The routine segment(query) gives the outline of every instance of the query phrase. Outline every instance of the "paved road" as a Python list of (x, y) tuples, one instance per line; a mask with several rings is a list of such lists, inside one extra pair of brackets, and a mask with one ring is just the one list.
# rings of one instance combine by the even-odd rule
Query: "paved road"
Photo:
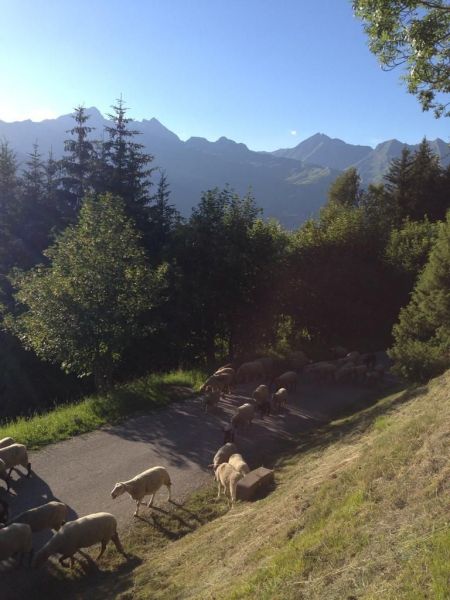
[[(172, 479), (173, 499), (180, 501), (191, 492), (212, 480), (212, 474), (208, 467), (216, 450), (223, 442), (222, 426), (228, 423), (235, 407), (245, 402), (251, 393), (253, 386), (241, 386), (237, 393), (225, 399), (214, 413), (204, 414), (199, 398), (175, 403), (162, 410), (132, 418), (120, 425), (106, 428), (53, 445), (31, 455), (33, 474), (29, 480), (14, 473), (9, 501), (11, 514), (14, 514), (57, 498), (69, 505), (72, 519), (92, 512), (105, 511), (115, 514), (122, 528), (129, 522), (134, 511), (134, 503), (126, 494), (113, 501), (109, 493), (116, 482), (127, 479), (152, 466), (163, 465), (169, 470)], [(301, 383), (296, 394), (290, 398), (289, 405), (284, 412), (264, 419), (256, 418), (251, 427), (235, 441), (252, 469), (263, 464), (268, 466), (284, 446), (299, 433), (373, 400), (374, 392), (362, 386), (344, 386)], [(161, 505), (166, 501), (165, 487), (155, 498), (155, 505)], [(6, 497), (2, 488), (0, 497)], [(44, 535), (37, 543), (45, 541)]]

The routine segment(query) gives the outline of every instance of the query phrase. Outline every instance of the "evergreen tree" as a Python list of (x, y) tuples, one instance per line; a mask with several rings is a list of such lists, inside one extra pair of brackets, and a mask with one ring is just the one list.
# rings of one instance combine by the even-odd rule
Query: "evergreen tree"
[(94, 129), (86, 124), (89, 118), (84, 107), (80, 105), (74, 109), (74, 114), (75, 126), (66, 132), (74, 136), (74, 139), (69, 139), (65, 141), (65, 149), (66, 155), (63, 159), (62, 163), (64, 171), (64, 176), (62, 180), (63, 186), (68, 195), (68, 201), (73, 212), (76, 213), (80, 208), (82, 200), (86, 194), (91, 188), (91, 182), (92, 164), (95, 158), (94, 147), (94, 143), (88, 139), (90, 134)]
[(181, 217), (174, 205), (170, 204), (170, 190), (165, 171), (161, 171), (156, 193), (152, 197), (152, 204), (149, 208), (149, 223), (147, 235), (145, 237), (145, 245), (152, 260), (159, 262), (161, 261), (169, 249), (171, 240), (176, 227), (180, 222)]
[(396, 368), (400, 374), (414, 380), (424, 381), (442, 372), (450, 366), (450, 210), (444, 222), (439, 223), (436, 241), (431, 251), (428, 262), (418, 281), (411, 298), (410, 302), (400, 313), (399, 323), (394, 326), (393, 333), (395, 342), (389, 354), (396, 362)]
[(150, 177), (152, 170), (149, 166), (153, 159), (152, 155), (143, 152), (144, 145), (135, 141), (135, 137), (139, 135), (139, 131), (128, 128), (133, 119), (126, 117), (127, 109), (123, 101), (120, 97), (112, 108), (114, 113), (107, 115), (113, 124), (105, 128), (108, 138), (103, 144), (106, 161), (106, 169), (108, 176), (106, 183), (106, 191), (121, 197), (124, 201), (128, 215), (132, 217), (141, 231), (145, 232), (148, 225), (148, 209), (151, 199), (149, 195)]

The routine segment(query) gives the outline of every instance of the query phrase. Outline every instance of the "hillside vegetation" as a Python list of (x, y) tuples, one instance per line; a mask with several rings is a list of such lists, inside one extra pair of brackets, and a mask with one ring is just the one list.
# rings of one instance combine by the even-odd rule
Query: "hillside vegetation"
[(52, 563), (48, 569), (29, 574), (30, 579), (10, 578), (11, 592), (24, 594), (32, 582), (36, 597), (59, 598), (63, 587), (65, 598), (180, 599), (337, 599), (448, 599), (450, 568), (450, 531), (448, 509), (450, 482), (450, 370), (425, 386), (390, 395), (369, 408), (302, 437), (294, 450), (279, 458), (276, 467), (276, 487), (268, 496), (251, 503), (238, 502), (230, 511), (225, 500), (215, 502), (213, 486), (201, 491), (181, 505), (175, 504), (171, 512), (159, 508), (145, 514), (122, 532), (123, 543), (131, 558), (127, 562), (111, 547), (99, 564), (100, 572), (84, 560), (71, 573)]
[(252, 504), (241, 503), (224, 516), (175, 543), (137, 570), (132, 598), (188, 598), (331, 599), (354, 598), (416, 599), (423, 598), (445, 599), (449, 597), (450, 559), (450, 533), (448, 507), (448, 494), (450, 487), (450, 370), (427, 386), (389, 397), (373, 407), (301, 440), (296, 453), (280, 460), (277, 470), (277, 489), (266, 498)]

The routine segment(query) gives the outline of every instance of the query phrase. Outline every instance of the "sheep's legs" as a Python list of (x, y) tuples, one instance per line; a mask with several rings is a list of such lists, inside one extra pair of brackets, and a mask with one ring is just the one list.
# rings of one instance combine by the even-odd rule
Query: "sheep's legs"
[(31, 473), (31, 464), (29, 461), (26, 467), (27, 469), (27, 475), (25, 476), (30, 477)]
[(101, 557), (103, 554), (105, 550), (107, 545), (107, 541), (102, 540), (101, 545), (101, 549), (99, 554), (96, 559), (97, 562)]
[(140, 504), (141, 504), (140, 500), (137, 500), (136, 503), (137, 507), (136, 505), (136, 509), (134, 515), (134, 516), (138, 516)]
[(217, 499), (219, 499), (221, 494), (221, 484), (219, 480), (218, 485), (218, 492)]
[(169, 485), (167, 486), (168, 492), (168, 497), (167, 501), (170, 502), (171, 500), (171, 485)]
[(117, 531), (111, 538), (117, 550), (126, 557), (128, 557), (127, 556), (121, 543)]
[(148, 503), (147, 502), (147, 507), (150, 508), (152, 506), (154, 497), (154, 494), (152, 494)]

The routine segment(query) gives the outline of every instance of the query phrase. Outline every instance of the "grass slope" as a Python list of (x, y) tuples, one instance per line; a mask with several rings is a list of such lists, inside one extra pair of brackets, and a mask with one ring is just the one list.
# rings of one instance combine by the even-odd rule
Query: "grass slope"
[(312, 435), (301, 443), (295, 455), (281, 459), (277, 471), (277, 490), (268, 497), (252, 504), (239, 504), (225, 515), (172, 545), (137, 569), (134, 578), (132, 598), (177, 599), (324, 599), (433, 599), (442, 600), (450, 598), (450, 528), (449, 523), (450, 457), (450, 371), (426, 387), (389, 397), (375, 406)]
[(27, 418), (20, 418), (0, 427), (0, 438), (12, 437), (19, 443), (26, 444), (29, 449), (37, 449), (48, 444), (63, 440), (82, 433), (92, 431), (106, 424), (116, 423), (134, 412), (148, 410), (163, 406), (191, 394), (193, 388), (197, 388), (205, 377), (200, 371), (177, 371), (165, 374), (153, 374), (123, 385), (118, 386), (106, 395), (89, 397), (79, 402), (58, 406), (46, 413)]

